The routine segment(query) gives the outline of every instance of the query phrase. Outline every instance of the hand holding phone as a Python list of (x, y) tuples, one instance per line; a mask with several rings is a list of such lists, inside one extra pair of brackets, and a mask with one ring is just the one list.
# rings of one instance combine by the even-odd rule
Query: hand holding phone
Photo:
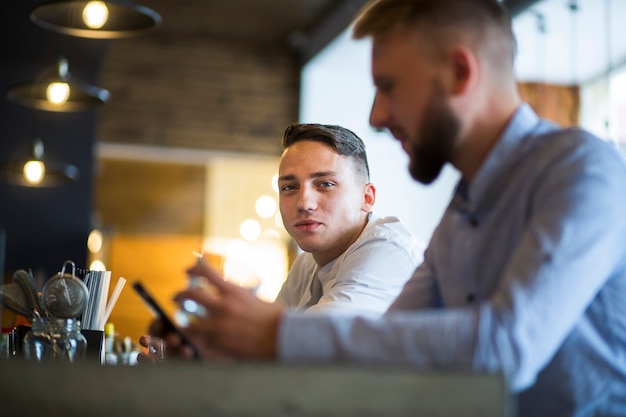
[(133, 288), (157, 318), (160, 319), (164, 327), (164, 332), (174, 332), (180, 337), (182, 342), (193, 350), (194, 354), (194, 358), (198, 358), (198, 351), (188, 339), (174, 323), (165, 312), (143, 285), (140, 281), (135, 281), (131, 284)]

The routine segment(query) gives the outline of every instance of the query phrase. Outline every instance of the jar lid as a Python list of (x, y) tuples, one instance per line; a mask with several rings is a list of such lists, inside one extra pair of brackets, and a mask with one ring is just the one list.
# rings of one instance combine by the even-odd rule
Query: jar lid
[(72, 261), (66, 261), (63, 266), (62, 271), (50, 278), (42, 288), (42, 300), (43, 306), (48, 313), (57, 318), (74, 318), (80, 316), (84, 312), (88, 299), (88, 290), (84, 283), (75, 276), (75, 268), (72, 274), (65, 273), (65, 264), (70, 263), (74, 265)]

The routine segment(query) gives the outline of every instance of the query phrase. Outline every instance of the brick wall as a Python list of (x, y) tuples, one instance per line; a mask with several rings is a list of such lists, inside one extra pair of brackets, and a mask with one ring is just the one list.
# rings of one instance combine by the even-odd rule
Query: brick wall
[(299, 68), (295, 57), (284, 48), (270, 48), (188, 34), (170, 35), (157, 34), (117, 41), (111, 44), (102, 69), (101, 85), (111, 91), (112, 99), (101, 111), (98, 133), (98, 141), (170, 146), (279, 155), (280, 148), (278, 140), (286, 124), (297, 120), (299, 96)]

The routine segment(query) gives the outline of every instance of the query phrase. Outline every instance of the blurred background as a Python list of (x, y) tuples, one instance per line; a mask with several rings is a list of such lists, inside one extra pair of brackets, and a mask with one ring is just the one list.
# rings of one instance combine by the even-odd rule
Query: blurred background
[[(206, 252), (208, 261), (241, 284), (261, 279), (257, 294), (268, 301), (274, 298), (298, 250), (283, 228), (277, 208), (275, 181), (282, 129), (290, 122), (339, 123), (355, 131), (367, 144), (373, 181), (378, 187), (377, 212), (398, 215), (426, 243), (449, 198), (458, 174), (449, 167), (435, 184), (425, 187), (415, 184), (406, 173), (407, 158), (388, 134), (375, 131), (366, 124), (374, 91), (369, 74), (369, 43), (350, 39), (350, 23), (366, 1), (346, 0), (196, 0), (112, 1), (110, 18), (113, 25), (116, 7), (126, 6), (141, 14), (141, 29), (106, 34), (105, 27), (96, 38), (86, 38), (84, 32), (56, 27), (48, 18), (68, 18), (64, 13), (40, 11), (45, 4), (72, 3), (62, 1), (8, 0), (0, 7), (0, 172), (0, 268), (7, 283), (17, 269), (32, 269), (40, 287), (70, 259), (79, 267), (112, 271), (112, 289), (118, 277), (142, 281), (171, 312), (171, 295), (186, 285), (185, 268), (196, 262), (192, 252)], [(626, 16), (625, 0), (566, 0), (504, 1), (513, 13), (519, 52), (516, 66), (522, 95), (540, 115), (565, 126), (584, 126), (623, 151), (626, 146), (626, 35), (620, 24)], [(144, 332), (152, 316), (127, 285), (110, 317), (119, 332), (136, 340)], [(61, 95), (52, 105), (44, 92), (51, 77), (61, 78), (73, 88), (69, 101)], [(25, 179), (22, 169), (27, 160), (46, 162), (44, 178)], [(17, 319), (9, 310), (2, 309), (3, 328)]]

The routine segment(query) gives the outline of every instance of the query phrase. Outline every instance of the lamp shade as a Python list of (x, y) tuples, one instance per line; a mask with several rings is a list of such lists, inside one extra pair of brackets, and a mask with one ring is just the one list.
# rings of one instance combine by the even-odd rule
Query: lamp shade
[[(9, 183), (16, 185), (32, 187), (50, 187), (63, 185), (77, 181), (79, 177), (79, 171), (76, 166), (52, 160), (44, 155), (43, 143), (40, 139), (36, 139), (28, 153), (19, 157), (15, 157), (8, 161), (0, 165), (0, 174), (2, 179)], [(28, 165), (34, 165), (35, 172), (28, 172)]]
[(71, 79), (68, 69), (68, 64), (66, 58), (60, 58), (57, 65), (52, 73), (45, 74), (31, 83), (15, 85), (7, 90), (6, 96), (9, 101), (28, 107), (40, 110), (63, 112), (81, 111), (104, 104), (110, 97), (108, 90)]
[(34, 23), (46, 29), (72, 36), (97, 39), (112, 39), (132, 36), (152, 31), (161, 25), (161, 16), (154, 10), (125, 1), (118, 0), (100, 1), (86, 1), (66, 0), (41, 4), (33, 9), (30, 16)]

